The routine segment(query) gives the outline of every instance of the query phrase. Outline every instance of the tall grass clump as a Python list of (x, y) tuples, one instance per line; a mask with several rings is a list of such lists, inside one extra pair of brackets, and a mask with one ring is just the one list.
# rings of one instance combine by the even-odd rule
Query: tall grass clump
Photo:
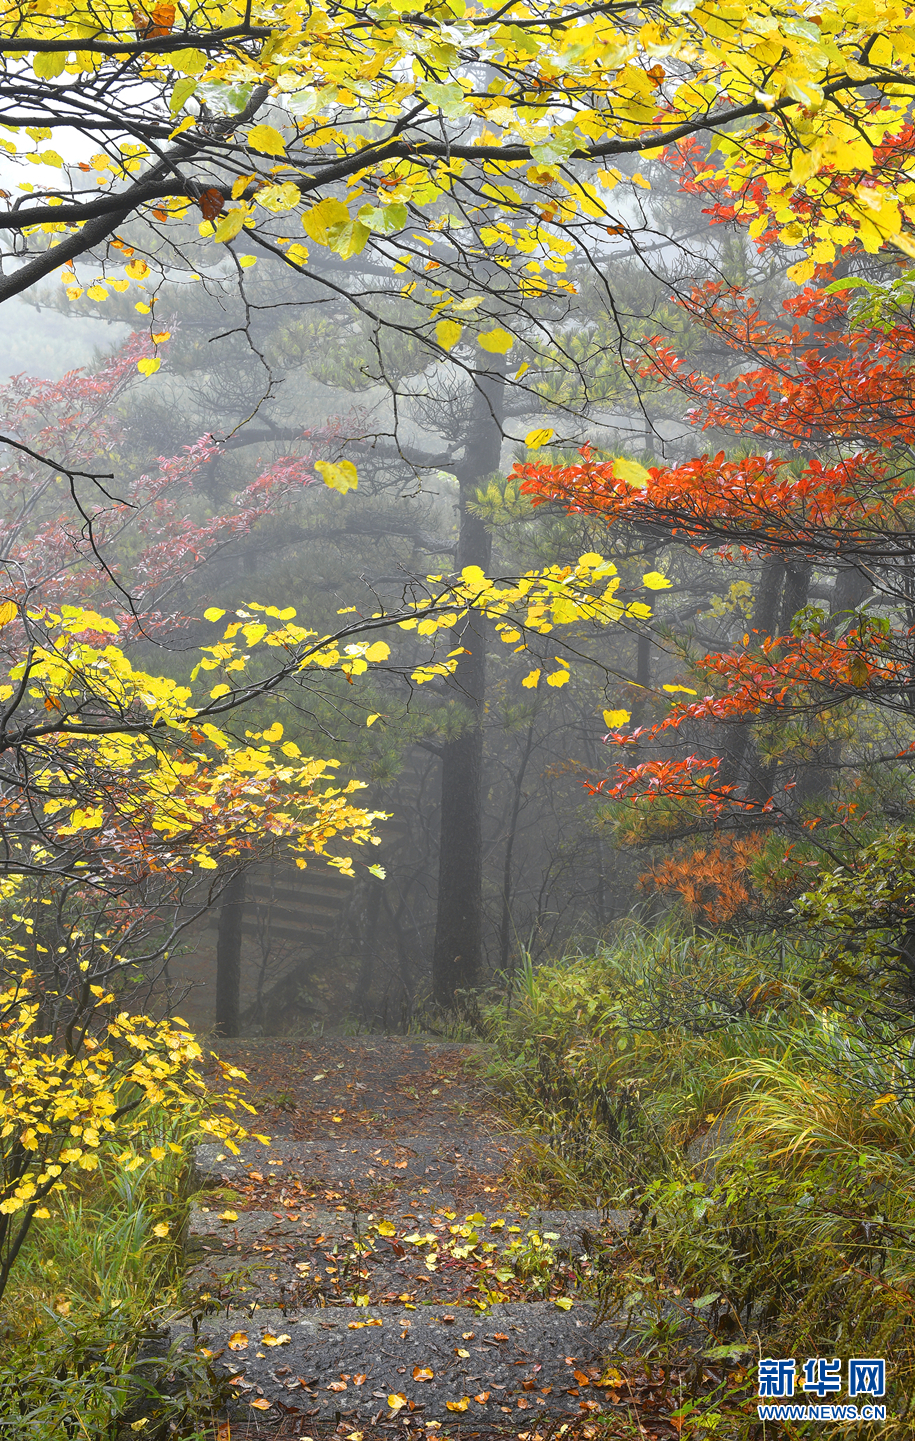
[(171, 1348), (169, 1323), (180, 1310), (180, 1238), (188, 1207), (185, 1180), (188, 1150), (200, 1124), (196, 1109), (153, 1108), (147, 1117), (143, 1142), (165, 1156), (138, 1169), (126, 1171), (117, 1147), (99, 1148), (99, 1166), (57, 1194), (50, 1216), (32, 1229), (0, 1305), (0, 1436), (32, 1441), (122, 1441), (126, 1438), (209, 1438), (213, 1435), (212, 1412), (220, 1385), (204, 1359)]
[[(760, 1356), (812, 1358), (886, 1357), (888, 1367), (887, 1424), (870, 1428), (889, 1438), (914, 1434), (910, 1403), (915, 1375), (915, 1057), (894, 1032), (820, 990), (815, 961), (775, 940), (745, 942), (630, 926), (612, 944), (523, 972), (511, 998), (488, 1006), (484, 1020), (493, 1046), (492, 1071), (516, 1116), (529, 1126), (536, 1160), (529, 1177), (532, 1200), (628, 1208), (633, 1219), (628, 1234), (606, 1250), (599, 1272), (598, 1298), (603, 1311), (629, 1314), (641, 1352), (694, 1357), (697, 1376), (722, 1373), (739, 1405), (691, 1413), (682, 1434), (761, 1435), (755, 1409), (755, 1362)], [(778, 1434), (807, 1434), (803, 1424)]]

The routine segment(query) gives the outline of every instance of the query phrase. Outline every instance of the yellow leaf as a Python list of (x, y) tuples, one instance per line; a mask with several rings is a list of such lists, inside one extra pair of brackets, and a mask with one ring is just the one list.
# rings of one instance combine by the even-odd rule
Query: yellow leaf
[(365, 658), (372, 663), (378, 663), (388, 658), (390, 654), (390, 647), (387, 643), (379, 641), (374, 643), (367, 648), (365, 652)]
[(446, 1406), (449, 1411), (456, 1412), (464, 1412), (468, 1409), (470, 1398), (465, 1396), (459, 1401), (450, 1401), (446, 1402)]
[(619, 457), (613, 461), (613, 472), (615, 477), (636, 488), (645, 488), (650, 480), (650, 473), (645, 467), (634, 461)]
[(214, 243), (225, 243), (238, 235), (250, 213), (249, 209), (246, 205), (229, 209), (223, 215), (216, 226), (213, 235)]
[(567, 683), (570, 677), (568, 671), (564, 670), (551, 673), (547, 677), (547, 684), (552, 687), (557, 688)]
[(155, 332), (151, 334), (151, 338), (156, 345), (163, 343), (169, 339), (171, 335), (171, 331), (165, 331)]
[(675, 684), (665, 684), (661, 687), (665, 692), (672, 693), (684, 693), (690, 695), (698, 695), (697, 691), (681, 685)]
[(395, 1236), (397, 1234), (395, 1225), (389, 1221), (383, 1220), (378, 1224), (377, 1229), (378, 1234), (387, 1237)]
[(528, 449), (536, 450), (549, 443), (552, 439), (555, 431), (551, 428), (532, 429), (525, 437), (525, 444)]
[(273, 1403), (264, 1398), (258, 1398), (249, 1403), (252, 1407), (261, 1410), (271, 1409)]
[(269, 729), (264, 731), (262, 736), (263, 740), (271, 744), (277, 742), (282, 738), (284, 731), (283, 725), (278, 720), (271, 725)]
[(32, 67), (35, 75), (38, 79), (45, 80), (55, 78), (62, 73), (67, 63), (68, 55), (66, 49), (56, 52), (37, 52), (32, 58)]
[(213, 607), (209, 607), (204, 613), (204, 618), (211, 622), (216, 622), (226, 614), (226, 610)]
[(238, 257), (239, 264), (244, 268), (248, 268), (254, 266), (257, 262), (257, 257), (250, 255), (243, 255)]
[(798, 284), (804, 284), (813, 276), (816, 267), (813, 259), (809, 258), (789, 267), (787, 271), (788, 278)]
[(646, 572), (642, 577), (642, 581), (646, 588), (653, 590), (658, 590), (669, 588), (672, 584), (670, 580), (660, 572), (654, 571)]
[(291, 1335), (284, 1333), (278, 1335), (268, 1332), (262, 1336), (262, 1344), (268, 1347), (282, 1346), (291, 1342)]
[(368, 716), (366, 722), (367, 727), (371, 727), (381, 716), (380, 713), (373, 713)]
[(387, 1398), (387, 1404), (396, 1414), (403, 1406), (407, 1404), (407, 1397), (401, 1393), (390, 1393)]
[(536, 689), (538, 685), (541, 673), (540, 669), (531, 672), (523, 679), (521, 683), (524, 688)]
[(11, 601), (5, 601), (0, 606), (0, 628), (9, 623), (17, 614), (17, 606)]
[(631, 714), (628, 710), (622, 709), (608, 709), (603, 711), (603, 718), (605, 723), (609, 729), (617, 728), (621, 727), (629, 722), (631, 718)]
[(332, 197), (323, 200), (303, 213), (301, 221), (305, 233), (318, 244), (327, 245), (330, 226), (344, 225), (350, 218), (348, 208), (340, 201)]
[(227, 1344), (230, 1350), (237, 1350), (246, 1349), (250, 1343), (247, 1334), (239, 1331), (234, 1333), (229, 1338)]
[(164, 1238), (168, 1236), (170, 1228), (167, 1223), (160, 1223), (152, 1228), (152, 1234), (159, 1238)]
[(315, 462), (315, 468), (322, 477), (326, 485), (345, 495), (349, 491), (357, 488), (358, 480), (356, 467), (349, 461), (344, 460), (336, 463), (324, 461)]
[(463, 327), (455, 321), (446, 319), (439, 322), (436, 327), (436, 338), (438, 343), (443, 349), (450, 351), (460, 339), (463, 332)]
[(148, 357), (137, 361), (137, 369), (144, 375), (149, 376), (157, 372), (161, 365), (161, 360), (157, 357)]
[(559, 1297), (554, 1300), (554, 1305), (558, 1308), (564, 1311), (568, 1311), (573, 1307), (573, 1302), (570, 1298), (564, 1297)]
[(226, 1222), (234, 1222), (238, 1220), (238, 1214), (231, 1210), (227, 1210), (219, 1214), (219, 1219)]
[(506, 354), (512, 347), (514, 343), (514, 337), (501, 327), (477, 336), (477, 341), (480, 347), (489, 353)]
[(149, 267), (145, 261), (138, 257), (130, 261), (125, 268), (125, 273), (132, 279), (140, 280), (146, 277), (149, 273)]
[(252, 148), (260, 153), (273, 156), (280, 156), (285, 154), (285, 144), (282, 134), (272, 126), (265, 124), (261, 124), (252, 128), (248, 134), (248, 143)]

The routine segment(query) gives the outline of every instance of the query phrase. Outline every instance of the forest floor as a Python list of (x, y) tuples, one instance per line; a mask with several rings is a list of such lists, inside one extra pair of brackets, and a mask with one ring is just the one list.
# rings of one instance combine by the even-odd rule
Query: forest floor
[(245, 1143), (238, 1157), (214, 1144), (196, 1151), (196, 1199), (186, 1234), (186, 1287), (196, 1333), (188, 1326), (185, 1341), (207, 1357), (224, 1384), (225, 1405), (218, 1438), (342, 1437), (362, 1441), (399, 1436), (534, 1441), (678, 1436), (676, 1373), (646, 1365), (626, 1348), (625, 1327), (595, 1304), (595, 1278), (631, 1222), (626, 1213), (536, 1208), (525, 1203), (525, 1180), (538, 1164), (526, 1138), (513, 1129), (481, 1079), (473, 1047), (411, 1038), (371, 1037), (220, 1042), (218, 1055), (247, 1073), (258, 1121), (272, 1144)]

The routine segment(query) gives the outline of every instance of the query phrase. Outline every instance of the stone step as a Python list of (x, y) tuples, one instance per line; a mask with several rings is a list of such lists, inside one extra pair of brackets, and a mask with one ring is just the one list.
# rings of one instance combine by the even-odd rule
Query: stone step
[[(200, 1319), (196, 1341), (219, 1372), (233, 1379), (230, 1418), (250, 1417), (252, 1405), (265, 1416), (297, 1415), (316, 1420), (344, 1419), (364, 1423), (408, 1417), (461, 1424), (503, 1422), (506, 1412), (531, 1423), (537, 1415), (581, 1415), (617, 1402), (621, 1376), (606, 1359), (620, 1350), (624, 1330), (617, 1320), (596, 1324), (593, 1307), (575, 1301), (567, 1311), (550, 1302), (495, 1305), (484, 1315), (466, 1306), (427, 1308), (407, 1313), (369, 1307), (358, 1311), (329, 1307), (294, 1316), (274, 1308), (223, 1312)], [(175, 1328), (176, 1336), (193, 1345), (189, 1326)]]
[(198, 1294), (226, 1304), (243, 1304), (255, 1297), (261, 1304), (286, 1306), (461, 1303), (482, 1305), (511, 1300), (574, 1294), (587, 1283), (597, 1256), (629, 1222), (622, 1212), (604, 1217), (597, 1210), (535, 1212), (461, 1216), (453, 1212), (370, 1214), (313, 1211), (220, 1213), (197, 1206), (191, 1212), (185, 1245), (189, 1263), (185, 1277), (186, 1295)]
[(244, 1142), (237, 1156), (216, 1144), (199, 1145), (195, 1150), (192, 1187), (199, 1190), (243, 1179), (252, 1168), (332, 1186), (345, 1186), (347, 1191), (374, 1194), (448, 1190), (471, 1183), (482, 1190), (485, 1181), (498, 1179), (510, 1165), (521, 1145), (516, 1137), (478, 1137), (469, 1131), (459, 1139), (427, 1133), (403, 1136), (396, 1142), (375, 1134), (348, 1137), (335, 1144), (329, 1140), (300, 1140), (277, 1136), (267, 1148), (256, 1142)]

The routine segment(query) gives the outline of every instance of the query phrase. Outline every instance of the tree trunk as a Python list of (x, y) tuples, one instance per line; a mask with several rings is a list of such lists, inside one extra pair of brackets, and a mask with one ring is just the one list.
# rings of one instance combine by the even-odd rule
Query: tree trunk
[(237, 1036), (240, 1030), (241, 956), (243, 939), (242, 926), (245, 906), (246, 874), (241, 870), (231, 880), (224, 891), (220, 912), (217, 939), (216, 968), (216, 1001), (215, 1030), (219, 1036)]
[(523, 781), (530, 758), (534, 748), (535, 720), (531, 721), (519, 764), (514, 776), (514, 791), (508, 827), (503, 865), (502, 908), (500, 928), (500, 968), (503, 973), (508, 972), (511, 937), (512, 864), (514, 844), (523, 795)]
[[(483, 720), (485, 696), (485, 655), (486, 623), (471, 615), (454, 637), (454, 644), (470, 652), (460, 658), (453, 683), (461, 703), (471, 714), (463, 732), (443, 745), (438, 898), (432, 965), (433, 993), (438, 1004), (452, 1006), (456, 990), (472, 988), (479, 983), (483, 958), (482, 838), (483, 786)], [(460, 529), (456, 569), (475, 564), (488, 571), (491, 559), (491, 537), (485, 522), (467, 509), (478, 487), (499, 468), (501, 445), (502, 375), (478, 381), (463, 466), (459, 475)]]

